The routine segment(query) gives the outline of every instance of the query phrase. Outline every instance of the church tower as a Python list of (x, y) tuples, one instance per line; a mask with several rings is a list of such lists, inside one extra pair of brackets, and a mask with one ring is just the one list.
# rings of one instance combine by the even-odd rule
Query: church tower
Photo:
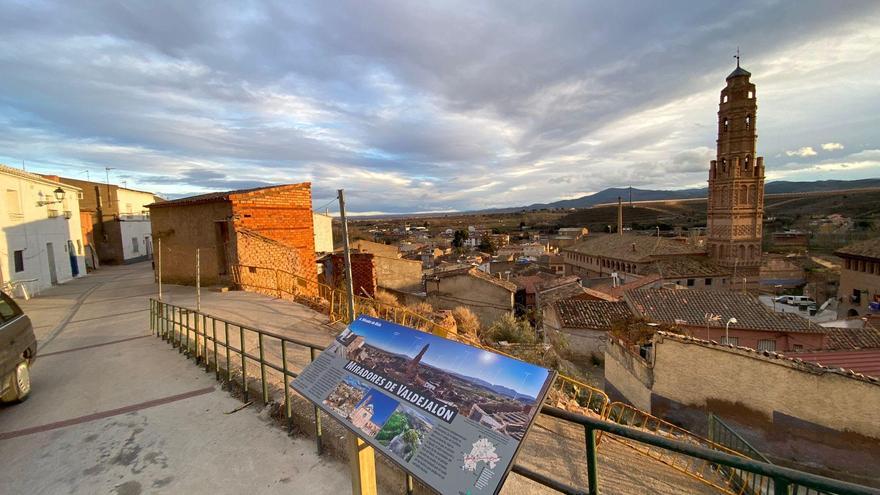
[(737, 68), (726, 78), (726, 87), (721, 91), (718, 115), (718, 132), (716, 160), (711, 161), (708, 185), (708, 202), (707, 206), (708, 238), (707, 246), (710, 257), (718, 264), (731, 272), (730, 288), (738, 289), (744, 286), (754, 291), (759, 286), (759, 274), (762, 258), (762, 234), (764, 179), (763, 157), (756, 157), (756, 120), (757, 106), (755, 85), (749, 81), (751, 74), (740, 66), (737, 55)]

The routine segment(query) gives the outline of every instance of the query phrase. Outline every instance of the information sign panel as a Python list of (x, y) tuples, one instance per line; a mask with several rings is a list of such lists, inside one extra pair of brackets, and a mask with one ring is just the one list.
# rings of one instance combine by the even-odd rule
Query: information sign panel
[(493, 494), (499, 491), (525, 434), (530, 428), (555, 376), (555, 372), (535, 365), (383, 320), (361, 315), (291, 383), (292, 387), (377, 449), (385, 453), (416, 478), (443, 494)]

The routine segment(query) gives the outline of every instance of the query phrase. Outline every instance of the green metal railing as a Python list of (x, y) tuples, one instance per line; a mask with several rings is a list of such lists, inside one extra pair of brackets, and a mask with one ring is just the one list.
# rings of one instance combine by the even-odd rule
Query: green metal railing
[[(716, 415), (709, 413), (708, 418), (708, 434), (709, 440), (740, 453), (752, 459), (772, 465), (772, 462)], [(746, 495), (762, 495), (774, 493), (774, 482), (772, 478), (754, 473), (744, 472), (724, 466), (720, 466), (721, 471), (725, 473), (731, 481), (731, 486), (739, 493)], [(831, 495), (826, 492), (803, 486), (793, 485), (790, 492), (794, 495)]]
[[(292, 348), (308, 353), (308, 362), (314, 361), (318, 351), (323, 351), (323, 346), (284, 336), (278, 334), (151, 298), (150, 305), (152, 332), (204, 367), (206, 372), (214, 371), (217, 380), (222, 380), (231, 385), (233, 381), (233, 367), (239, 367), (241, 371), (240, 384), (243, 402), (249, 402), (248, 364), (258, 365), (262, 403), (268, 403), (270, 398), (267, 374), (270, 370), (281, 374), (284, 393), (284, 411), (288, 432), (292, 431), (292, 416), (291, 393), (288, 381), (299, 374), (291, 368), (290, 355)], [(317, 452), (322, 453), (322, 426), (318, 406), (313, 407)], [(281, 353), (277, 360), (266, 359), (268, 347), (275, 342)], [(248, 352), (248, 338), (256, 341), (257, 355)], [(238, 347), (229, 339), (237, 334)]]
[[(285, 419), (288, 431), (292, 430), (291, 392), (287, 382), (299, 374), (290, 368), (290, 347), (308, 353), (308, 363), (315, 359), (317, 351), (322, 351), (324, 347), (182, 307), (150, 299), (151, 331), (205, 368), (206, 372), (214, 372), (217, 379), (233, 384), (233, 362), (241, 367), (241, 386), (243, 403), (249, 400), (248, 361), (258, 366), (263, 403), (268, 403), (270, 399), (267, 373), (270, 369), (283, 377)], [(599, 487), (596, 438), (599, 431), (621, 438), (684, 455), (718, 465), (773, 479), (773, 495), (794, 495), (792, 488), (797, 486), (840, 495), (880, 495), (880, 490), (835, 480), (747, 458), (669, 438), (595, 417), (587, 416), (544, 405), (540, 413), (581, 426), (585, 429), (585, 450), (588, 484), (587, 490), (570, 486), (543, 473), (536, 472), (520, 464), (514, 465), (512, 471), (536, 482), (565, 494), (599, 494)], [(321, 417), (317, 406), (313, 406), (317, 452), (322, 453), (322, 432)], [(278, 342), (280, 350), (280, 363), (267, 358), (273, 342)], [(246, 349), (248, 337), (256, 340), (258, 354), (254, 355)], [(413, 479), (406, 474), (406, 492), (411, 495), (413, 488)], [(238, 347), (234, 345), (229, 337), (238, 333)]]

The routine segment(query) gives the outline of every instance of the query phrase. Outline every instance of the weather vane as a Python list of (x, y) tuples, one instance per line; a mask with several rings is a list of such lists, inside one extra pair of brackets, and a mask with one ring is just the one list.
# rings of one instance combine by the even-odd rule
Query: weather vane
[(738, 46), (737, 48), (736, 55), (734, 55), (734, 57), (737, 61), (737, 66), (739, 69), (740, 65), (740, 50)]

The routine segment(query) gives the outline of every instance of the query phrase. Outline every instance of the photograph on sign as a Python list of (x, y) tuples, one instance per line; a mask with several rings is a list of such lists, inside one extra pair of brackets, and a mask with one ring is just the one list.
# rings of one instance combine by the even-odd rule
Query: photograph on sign
[(518, 449), (533, 421), (555, 376), (555, 372), (536, 365), (376, 318), (360, 316), (339, 335), (330, 346), (292, 382), (291, 386), (373, 446), (385, 453), (418, 479), (442, 493), (498, 493)]

